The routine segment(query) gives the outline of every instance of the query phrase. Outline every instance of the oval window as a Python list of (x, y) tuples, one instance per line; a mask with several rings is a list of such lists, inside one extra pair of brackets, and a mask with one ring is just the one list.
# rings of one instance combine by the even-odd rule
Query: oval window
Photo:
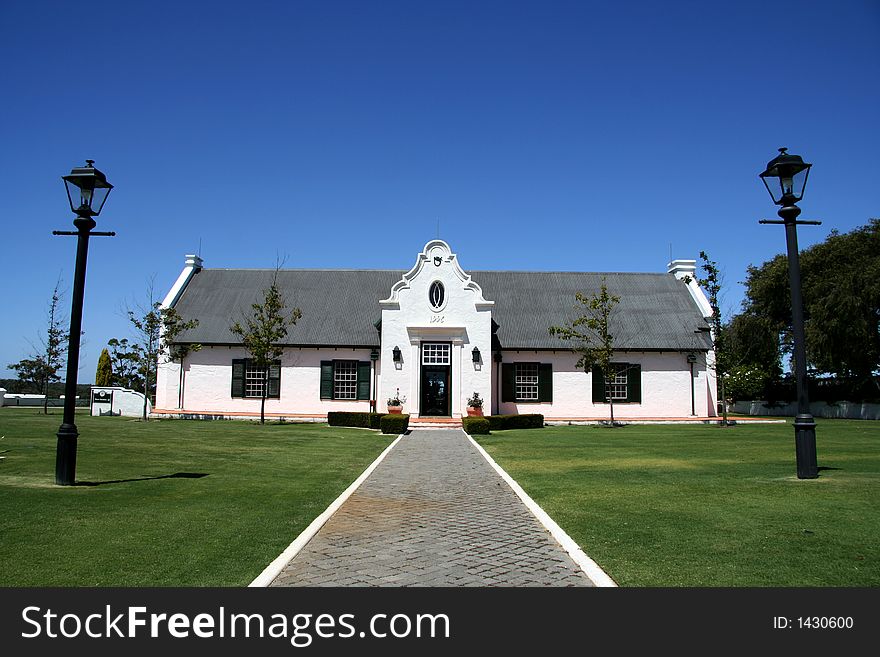
[(443, 285), (440, 281), (434, 281), (429, 288), (429, 301), (433, 309), (439, 309), (443, 306), (445, 299), (445, 291)]

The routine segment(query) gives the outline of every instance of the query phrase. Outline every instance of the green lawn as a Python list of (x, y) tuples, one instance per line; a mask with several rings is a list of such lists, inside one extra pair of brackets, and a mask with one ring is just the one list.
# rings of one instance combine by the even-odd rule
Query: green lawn
[(813, 586), (875, 587), (880, 585), (880, 423), (818, 419), (817, 431), (819, 479), (797, 480), (792, 425), (741, 425), (736, 427), (661, 425), (610, 429), (591, 426), (551, 427), (534, 430), (501, 431), (477, 438), (484, 447), (600, 566), (622, 586)]
[(8, 449), (0, 463), (0, 586), (243, 586), (256, 576), (376, 458), (392, 437), (368, 431), (315, 425), (161, 420), (145, 423), (128, 418), (76, 416), (79, 433), (77, 487), (54, 486), (55, 434), (61, 421), (61, 408), (46, 417), (33, 409), (0, 409), (0, 453)]

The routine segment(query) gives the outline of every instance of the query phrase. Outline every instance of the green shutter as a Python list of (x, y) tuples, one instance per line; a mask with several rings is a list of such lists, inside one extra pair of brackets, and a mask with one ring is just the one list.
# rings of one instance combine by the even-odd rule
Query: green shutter
[(320, 390), (320, 399), (333, 399), (333, 361), (321, 361)]
[(359, 361), (357, 368), (357, 400), (370, 400), (370, 383), (371, 363), (368, 361)]
[(627, 372), (627, 402), (641, 403), (641, 366), (638, 364), (629, 364)]
[(516, 392), (515, 379), (515, 374), (516, 372), (514, 363), (502, 363), (502, 402), (512, 402), (516, 401), (515, 396)]
[(269, 372), (267, 392), (267, 398), (280, 398), (280, 390), (281, 368), (280, 361), (275, 361), (269, 368)]
[(592, 386), (593, 390), (592, 395), (592, 400), (594, 404), (599, 403), (606, 403), (606, 398), (604, 377), (602, 373), (601, 368), (597, 365), (593, 365), (592, 370)]
[(548, 363), (539, 363), (539, 376), (538, 393), (540, 402), (553, 402), (552, 364)]
[(232, 371), (231, 398), (244, 397), (245, 393), (245, 368), (246, 360), (242, 359), (232, 359)]

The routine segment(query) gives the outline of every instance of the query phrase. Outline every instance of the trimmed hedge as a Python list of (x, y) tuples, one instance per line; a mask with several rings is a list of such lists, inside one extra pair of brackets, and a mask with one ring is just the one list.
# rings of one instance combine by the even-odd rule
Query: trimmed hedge
[(328, 412), (327, 416), (329, 426), (355, 427), (370, 428), (370, 422), (369, 413), (363, 412)]
[(465, 432), (471, 435), (485, 435), (490, 433), (490, 423), (488, 419), (484, 417), (476, 417), (462, 417), (462, 424)]
[(410, 416), (407, 414), (388, 414), (382, 416), (380, 420), (380, 426), (382, 434), (402, 434), (407, 430)]
[(521, 414), (519, 415), (491, 415), (487, 417), (490, 430), (521, 429), (542, 428), (544, 425), (544, 416), (541, 414)]
[(381, 413), (365, 412), (328, 412), (327, 416), (329, 426), (335, 426), (369, 428), (377, 430), (381, 429), (380, 420), (385, 414)]

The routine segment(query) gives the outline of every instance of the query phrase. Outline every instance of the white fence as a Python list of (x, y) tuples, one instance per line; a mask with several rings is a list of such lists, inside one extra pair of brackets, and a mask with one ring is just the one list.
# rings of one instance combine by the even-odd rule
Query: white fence
[[(814, 417), (874, 420), (880, 420), (880, 404), (860, 403), (842, 401), (837, 403), (816, 402), (810, 403), (810, 412)], [(755, 416), (788, 416), (793, 417), (797, 415), (797, 402), (774, 405), (770, 405), (765, 401), (742, 401), (733, 404), (732, 410), (737, 413)]]
[[(0, 406), (15, 407), (15, 406), (28, 407), (44, 407), (45, 395), (36, 394), (10, 393), (0, 387)], [(51, 407), (64, 407), (64, 395), (58, 397), (49, 397), (47, 406)], [(88, 405), (88, 401), (77, 396), (75, 404), (80, 407)]]

